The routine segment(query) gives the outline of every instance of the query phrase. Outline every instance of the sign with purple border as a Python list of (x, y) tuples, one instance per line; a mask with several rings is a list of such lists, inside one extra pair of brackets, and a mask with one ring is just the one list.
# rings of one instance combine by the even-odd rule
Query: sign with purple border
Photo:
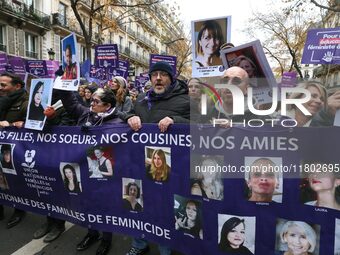
[(119, 61), (118, 54), (118, 49), (117, 44), (108, 44), (106, 45), (97, 45), (95, 48), (95, 63), (96, 67), (108, 68), (109, 67), (118, 67), (118, 59)]
[(48, 73), (47, 70), (46, 62), (43, 60), (26, 60), (26, 70), (27, 72), (35, 75), (35, 76), (42, 77), (47, 76)]
[(305, 45), (302, 57), (301, 64), (340, 64), (340, 27), (336, 28), (318, 29), (312, 29), (308, 31)]

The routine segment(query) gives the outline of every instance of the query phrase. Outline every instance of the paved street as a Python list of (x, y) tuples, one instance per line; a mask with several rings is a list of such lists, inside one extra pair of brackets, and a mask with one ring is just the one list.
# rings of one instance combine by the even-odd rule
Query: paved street
[[(67, 255), (95, 255), (96, 249), (99, 244), (94, 244), (92, 247), (85, 251), (79, 252), (75, 249), (76, 245), (88, 231), (84, 228), (67, 223), (65, 232), (55, 241), (49, 244), (43, 243), (42, 238), (38, 240), (32, 240), (32, 236), (35, 229), (45, 221), (45, 217), (39, 216), (29, 213), (26, 216), (20, 224), (11, 229), (6, 229), (6, 223), (8, 219), (13, 211), (13, 209), (5, 206), (5, 219), (0, 222), (0, 255), (60, 255), (58, 254)], [(130, 237), (119, 235), (114, 235), (113, 240), (113, 245), (109, 255), (125, 255), (129, 248), (131, 241)], [(151, 249), (148, 254), (151, 255), (155, 255), (159, 254), (157, 247), (157, 245), (151, 244)], [(179, 253), (173, 253), (176, 255), (182, 255)]]

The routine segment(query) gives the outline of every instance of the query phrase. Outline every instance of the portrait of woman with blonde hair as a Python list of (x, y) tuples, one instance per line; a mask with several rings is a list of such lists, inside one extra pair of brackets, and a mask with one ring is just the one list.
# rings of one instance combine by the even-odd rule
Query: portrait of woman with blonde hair
[(317, 254), (319, 253), (314, 253), (316, 249), (317, 240), (317, 236), (315, 230), (308, 224), (304, 222), (300, 221), (288, 221), (283, 224), (279, 233), (280, 241), (280, 248), (277, 247), (277, 252), (276, 250), (275, 255), (306, 255)]
[(151, 164), (150, 164), (146, 166), (147, 176), (151, 179), (155, 181), (161, 182), (165, 182), (168, 181), (170, 172), (171, 170), (170, 166), (168, 164), (167, 165), (165, 152), (161, 149), (154, 149), (151, 158)]

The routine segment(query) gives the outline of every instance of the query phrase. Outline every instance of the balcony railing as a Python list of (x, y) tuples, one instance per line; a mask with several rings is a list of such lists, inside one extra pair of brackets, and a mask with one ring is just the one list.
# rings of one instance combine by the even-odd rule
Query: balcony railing
[(49, 28), (51, 24), (50, 20), (49, 15), (46, 14), (34, 8), (33, 9), (33, 5), (28, 5), (24, 3), (17, 1), (5, 0), (1, 0), (0, 3), (1, 10), (6, 11), (8, 11), (16, 15), (21, 17), (26, 18)]
[(7, 52), (7, 48), (6, 45), (0, 44), (0, 51)]
[(53, 13), (52, 16), (53, 17), (52, 22), (53, 25), (58, 25), (63, 27), (68, 28), (68, 22), (65, 16), (62, 15), (58, 13)]
[(136, 32), (134, 31), (129, 27), (127, 27), (126, 31), (127, 29), (127, 33), (128, 33), (134, 37), (136, 37)]
[(37, 59), (38, 57), (38, 53), (30, 51), (26, 51), (26, 57), (33, 58)]

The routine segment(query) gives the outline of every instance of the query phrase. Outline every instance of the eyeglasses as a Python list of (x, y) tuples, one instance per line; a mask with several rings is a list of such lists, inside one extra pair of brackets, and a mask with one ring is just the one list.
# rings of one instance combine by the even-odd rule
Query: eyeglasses
[(97, 105), (100, 104), (104, 103), (100, 100), (91, 98), (90, 102)]
[(151, 72), (150, 75), (152, 77), (156, 77), (160, 76), (162, 78), (169, 76), (170, 75), (166, 72), (164, 71), (153, 71), (155, 72)]
[(226, 76), (224, 77), (219, 81), (223, 84), (227, 84), (231, 83), (233, 85), (240, 85), (243, 81), (244, 80), (239, 77), (232, 77)]

